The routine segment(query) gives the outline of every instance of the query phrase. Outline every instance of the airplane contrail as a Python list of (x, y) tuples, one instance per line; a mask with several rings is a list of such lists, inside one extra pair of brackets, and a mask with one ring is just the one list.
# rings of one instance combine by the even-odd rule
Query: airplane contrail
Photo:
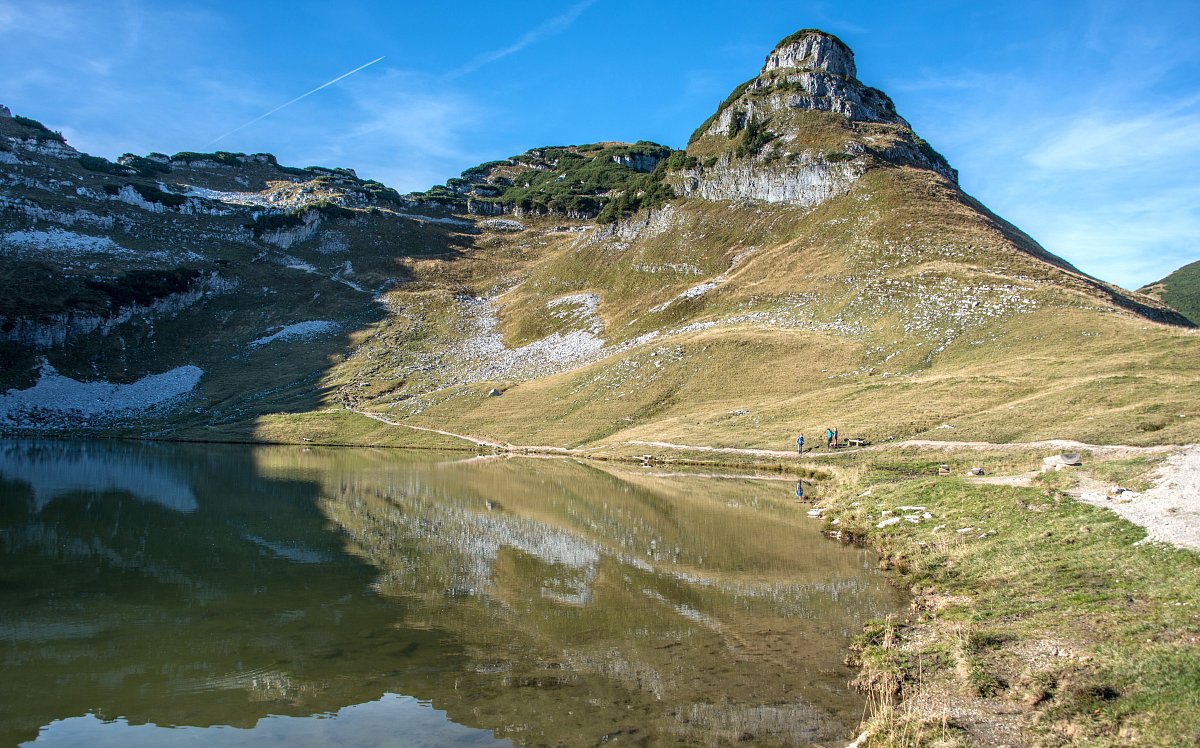
[(384, 59), (384, 55), (339, 76), (305, 93), (300, 95), (265, 113), (204, 144), (203, 148), (213, 144), (249, 126), (254, 124), (291, 105), (368, 67), (375, 64)]

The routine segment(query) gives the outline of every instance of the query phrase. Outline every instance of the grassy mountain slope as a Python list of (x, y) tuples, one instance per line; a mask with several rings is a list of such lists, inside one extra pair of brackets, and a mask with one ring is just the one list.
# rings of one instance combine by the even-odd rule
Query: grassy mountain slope
[[(500, 367), (482, 371), (459, 366), (453, 378), (427, 378), (419, 374), (360, 403), (401, 418), (523, 444), (616, 445), (637, 439), (734, 446), (783, 447), (799, 429), (811, 433), (839, 424), (843, 433), (879, 440), (919, 435), (1002, 440), (1072, 435), (1101, 442), (1194, 439), (1196, 414), (1187, 394), (1196, 370), (1170, 352), (1197, 345), (1193, 332), (1157, 322), (1181, 320), (1153, 301), (1085, 276), (958, 190), (954, 172), (888, 109), (889, 122), (857, 122), (830, 112), (785, 106), (771, 115), (762, 89), (752, 85), (726, 103), (687, 149), (701, 166), (676, 171), (674, 179), (717, 182), (749, 172), (772, 173), (799, 182), (845, 163), (856, 166), (842, 192), (817, 202), (703, 198), (698, 188), (666, 207), (568, 240), (535, 227), (498, 241), (498, 246), (537, 248), (522, 277), (501, 279), (487, 273), (470, 279), (473, 297), (464, 305), (445, 298), (442, 318), (471, 317), (480, 297), (491, 298), (502, 339), (511, 350), (597, 329), (611, 355), (585, 355), (538, 378)], [(721, 132), (722, 112), (754, 109), (772, 144), (755, 153), (741, 147), (747, 131)], [(561, 301), (592, 296), (595, 316), (563, 314)], [(455, 349), (464, 329), (457, 325), (450, 335), (433, 334), (436, 348)], [(854, 159), (830, 159), (829, 152), (862, 154)]]
[(1160, 300), (1182, 314), (1194, 323), (1200, 324), (1200, 261), (1196, 261), (1180, 268), (1161, 280), (1143, 287), (1139, 291)]
[[(12, 287), (38, 287), (36, 309), (16, 295), (0, 300), (6, 356), (0, 387), (29, 388), (41, 358), (75, 380), (126, 382), (187, 364), (205, 371), (184, 407), (96, 425), (184, 438), (250, 438), (361, 443), (380, 438), (379, 423), (345, 413), (346, 408), (380, 412), (392, 420), (519, 444), (589, 445), (617, 451), (634, 439), (777, 448), (828, 426), (875, 441), (914, 436), (1001, 440), (1050, 437), (1140, 443), (1196, 440), (1196, 337), (1183, 318), (1156, 300), (1085, 276), (960, 191), (955, 170), (908, 126), (884, 93), (858, 83), (848, 48), (815, 31), (780, 43), (759, 75), (735, 90), (680, 153), (649, 143), (544, 148), (479, 167), (425, 193), (402, 197), (347, 170), (282, 167), (269, 155), (180, 154), (95, 163), (20, 121), (0, 119), (5, 151), (2, 272)], [(406, 433), (400, 443), (444, 440)], [(51, 417), (25, 426), (64, 425)]]

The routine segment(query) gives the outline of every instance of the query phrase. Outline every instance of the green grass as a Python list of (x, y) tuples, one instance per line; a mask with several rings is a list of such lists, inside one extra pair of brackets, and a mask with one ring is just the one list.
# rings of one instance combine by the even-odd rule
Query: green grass
[(331, 446), (363, 446), (464, 451), (475, 452), (480, 451), (472, 444), (462, 440), (437, 434), (392, 426), (346, 410), (332, 409), (302, 413), (277, 413), (260, 416), (252, 423), (240, 423), (189, 430), (175, 436), (187, 440), (238, 441), (279, 444), (305, 444)]
[[(373, 363), (405, 346), (435, 352), (457, 338), (452, 297), (429, 290), (453, 279), (474, 294), (486, 293), (498, 277), (521, 279), (499, 302), (505, 343), (513, 348), (573, 328), (546, 307), (565, 293), (598, 293), (606, 340), (614, 342), (671, 326), (754, 312), (797, 320), (785, 329), (766, 329), (750, 324), (659, 338), (652, 344), (572, 372), (528, 382), (505, 382), (503, 398), (483, 397), (491, 383), (441, 390), (418, 374), (388, 390), (387, 396), (416, 395), (417, 422), (521, 444), (594, 445), (617, 450), (627, 439), (661, 440), (698, 445), (787, 449), (798, 431), (813, 434), (836, 424), (843, 434), (880, 442), (913, 437), (1004, 442), (1069, 437), (1092, 443), (1183, 444), (1200, 438), (1200, 419), (1191, 391), (1197, 384), (1195, 335), (1098, 307), (1095, 282), (1049, 267), (1037, 252), (1013, 247), (1021, 239), (980, 213), (940, 178), (910, 169), (870, 170), (848, 195), (808, 211), (762, 205), (750, 210), (715, 202), (683, 200), (676, 205), (670, 230), (620, 246), (606, 240), (579, 242), (533, 231), (489, 239), (469, 264), (449, 262), (414, 270), (420, 290), (395, 292), (397, 304), (422, 310), (423, 323), (408, 322), (369, 351)], [(963, 323), (949, 316), (935, 328), (958, 325), (957, 338), (935, 355), (936, 335), (905, 330), (905, 320), (930, 312), (920, 289), (959, 288), (966, 292), (1050, 273), (1057, 283), (1024, 286), (1033, 308)], [(734, 256), (755, 247), (721, 286), (693, 299), (662, 305), (692, 286), (728, 271)], [(888, 277), (915, 284), (908, 295), (861, 285), (883, 266)], [(841, 335), (823, 328), (845, 322), (856, 324), (863, 333)], [(359, 362), (354, 358), (340, 368), (353, 378)], [(750, 410), (745, 419), (729, 416), (734, 410)]]
[[(644, 208), (656, 207), (673, 198), (675, 194), (665, 182), (667, 170), (680, 168), (689, 162), (684, 154), (674, 152), (671, 148), (647, 141), (632, 144), (596, 144), (535, 149), (503, 161), (493, 161), (465, 170), (461, 176), (416, 195), (417, 199), (466, 210), (468, 190), (477, 193), (472, 199), (481, 203), (491, 203), (504, 210), (516, 210), (523, 214), (542, 215), (548, 214), (595, 218), (604, 223)], [(660, 161), (651, 173), (640, 172), (617, 161), (629, 157), (651, 158)]]
[[(996, 702), (995, 709), (1016, 711), (1018, 725), (1048, 746), (1079, 742), (1101, 746), (1190, 744), (1200, 738), (1194, 715), (1200, 706), (1200, 560), (1194, 552), (1137, 544), (1146, 533), (1108, 511), (1079, 503), (1052, 489), (973, 485), (957, 477), (895, 480), (895, 476), (922, 471), (910, 456), (875, 456), (853, 469), (862, 477), (848, 482), (843, 495), (830, 501), (829, 527), (866, 540), (917, 596), (910, 619), (870, 628), (859, 640), (857, 661), (866, 669), (859, 682), (874, 688), (879, 709), (871, 745), (921, 745), (943, 740), (949, 705), (964, 697)], [(925, 506), (933, 519), (876, 528), (883, 511), (903, 505)], [(1099, 463), (1094, 477), (1141, 468), (1124, 460)]]
[(1157, 297), (1181, 313), (1194, 323), (1200, 325), (1200, 260), (1181, 267), (1163, 279), (1140, 290)]

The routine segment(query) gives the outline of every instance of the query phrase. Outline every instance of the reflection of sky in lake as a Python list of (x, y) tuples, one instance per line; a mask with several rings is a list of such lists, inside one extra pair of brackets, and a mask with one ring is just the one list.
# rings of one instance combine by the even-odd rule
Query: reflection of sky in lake
[(167, 463), (152, 456), (143, 456), (135, 445), (120, 449), (73, 442), (36, 444), (17, 442), (0, 445), (0, 478), (30, 485), (38, 512), (58, 497), (74, 493), (99, 494), (114, 492), (126, 493), (141, 501), (153, 503), (178, 512), (192, 512), (198, 507), (196, 497), (184, 478)]
[(342, 708), (320, 718), (277, 716), (263, 717), (250, 729), (226, 726), (200, 727), (177, 727), (148, 724), (132, 725), (122, 717), (106, 722), (91, 714), (58, 720), (43, 728), (36, 739), (22, 744), (48, 748), (88, 746), (92, 748), (157, 748), (161, 746), (209, 746), (213, 748), (235, 748), (246, 746), (280, 745), (290, 747), (376, 745), (380, 735), (389, 735), (388, 745), (400, 748), (420, 748), (439, 746), (511, 746), (512, 742), (495, 738), (490, 731), (465, 727), (449, 721), (444, 713), (411, 697), (388, 694), (376, 701)]

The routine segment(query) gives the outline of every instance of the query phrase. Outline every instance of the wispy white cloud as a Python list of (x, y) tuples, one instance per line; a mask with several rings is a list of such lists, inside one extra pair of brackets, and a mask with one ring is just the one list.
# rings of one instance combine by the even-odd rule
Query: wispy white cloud
[(0, 38), (12, 39), (22, 36), (32, 35), (45, 38), (58, 39), (68, 38), (79, 29), (80, 18), (68, 6), (54, 2), (44, 2), (34, 3), (3, 0), (0, 4)]
[(488, 112), (470, 97), (445, 85), (443, 81), (406, 71), (388, 69), (383, 72), (349, 82), (341, 91), (345, 94), (336, 122), (321, 120), (287, 138), (280, 152), (297, 163), (358, 166), (362, 176), (376, 179), (402, 191), (423, 190), (468, 166), (483, 160), (475, 134), (491, 119)]
[(991, 91), (1002, 90), (1004, 86), (1013, 85), (1014, 81), (1004, 76), (972, 70), (963, 70), (952, 72), (925, 69), (916, 75), (909, 74), (887, 86), (892, 93), (905, 92), (972, 90), (984, 90)]
[(842, 11), (845, 6), (833, 5), (827, 2), (815, 2), (810, 5), (808, 10), (818, 22), (821, 28), (830, 29), (843, 33), (860, 34), (868, 33), (869, 29), (859, 24), (854, 23), (843, 16)]
[(1164, 161), (1174, 162), (1181, 158), (1200, 158), (1200, 111), (1195, 111), (1198, 98), (1192, 98), (1168, 109), (1144, 113), (1105, 110), (1082, 112), (1060, 123), (1055, 133), (1036, 145), (1028, 155), (1029, 163), (1044, 170), (1097, 171), (1152, 165)]
[(571, 26), (596, 0), (581, 0), (560, 15), (550, 18), (524, 34), (513, 43), (505, 47), (482, 53), (460, 67), (448, 73), (446, 78), (452, 78), (468, 74), (489, 64), (519, 52), (532, 44), (561, 33)]
[(1132, 289), (1158, 279), (1184, 263), (1200, 258), (1200, 188), (1194, 175), (1200, 172), (1200, 89), (1185, 72), (1196, 63), (1196, 50), (1153, 30), (1130, 33), (1129, 9), (1112, 3), (1096, 3), (1077, 40), (1079, 48), (1064, 47), (1064, 58), (1047, 57), (1047, 63), (1006, 74), (965, 68), (949, 76), (931, 75), (894, 88), (900, 98), (919, 103), (915, 126), (960, 169), (965, 189), (1026, 231), (1048, 249), (1089, 273)]

